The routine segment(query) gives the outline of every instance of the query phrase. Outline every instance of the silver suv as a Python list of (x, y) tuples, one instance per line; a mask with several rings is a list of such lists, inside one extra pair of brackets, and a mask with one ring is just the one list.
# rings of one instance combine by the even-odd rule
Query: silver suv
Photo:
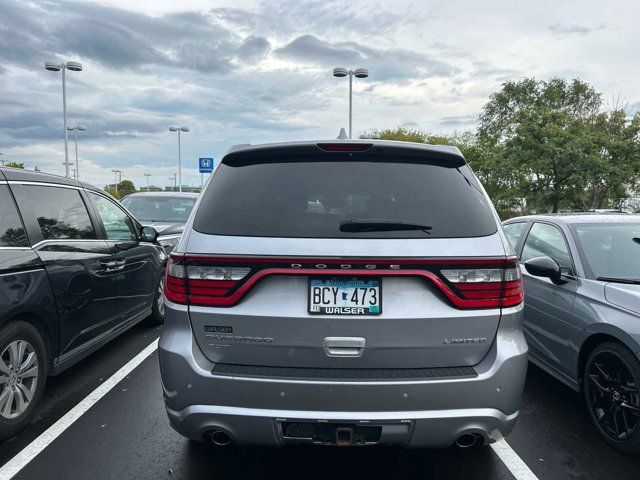
[(173, 429), (194, 440), (209, 438), (216, 444), (275, 445), (302, 443), (337, 445), (395, 444), (410, 447), (430, 447), (486, 445), (510, 433), (517, 418), (527, 365), (527, 347), (521, 328), (523, 289), (516, 259), (487, 196), (457, 148), (400, 142), (363, 141), (302, 142), (236, 147), (226, 155), (201, 196), (168, 263), (165, 285), (166, 303), (165, 329), (160, 340), (160, 360), (166, 408)]

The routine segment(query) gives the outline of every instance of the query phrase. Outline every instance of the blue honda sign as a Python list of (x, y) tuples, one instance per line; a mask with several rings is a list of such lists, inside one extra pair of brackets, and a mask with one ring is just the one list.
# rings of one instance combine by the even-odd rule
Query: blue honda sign
[(211, 173), (213, 172), (214, 164), (214, 159), (212, 158), (199, 158), (199, 172), (202, 173)]

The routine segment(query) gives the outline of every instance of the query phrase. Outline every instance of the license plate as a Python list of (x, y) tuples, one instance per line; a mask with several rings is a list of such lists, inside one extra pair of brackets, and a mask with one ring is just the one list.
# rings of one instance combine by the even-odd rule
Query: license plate
[(360, 279), (356, 278), (344, 279), (318, 278), (311, 278), (309, 282), (309, 291), (308, 310), (310, 314), (349, 315), (378, 315), (382, 312), (381, 291), (381, 279)]

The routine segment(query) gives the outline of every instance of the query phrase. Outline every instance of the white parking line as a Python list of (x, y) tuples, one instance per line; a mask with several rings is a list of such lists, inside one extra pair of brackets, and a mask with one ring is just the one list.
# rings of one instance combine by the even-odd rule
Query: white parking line
[(529, 468), (524, 462), (504, 439), (501, 439), (491, 445), (491, 447), (512, 474), (517, 480), (538, 480), (538, 478)]
[(156, 350), (158, 345), (158, 339), (156, 339), (120, 369), (50, 427), (8, 462), (0, 468), (0, 480), (9, 480), (18, 473), (33, 459), (85, 413)]

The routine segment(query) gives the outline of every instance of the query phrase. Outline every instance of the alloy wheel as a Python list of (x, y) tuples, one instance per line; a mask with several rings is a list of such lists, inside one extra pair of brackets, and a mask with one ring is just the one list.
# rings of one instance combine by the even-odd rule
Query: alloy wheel
[(28, 342), (24, 340), (15, 340), (7, 345), (0, 355), (0, 416), (7, 419), (13, 419), (24, 413), (28, 407), (36, 391), (38, 379), (38, 359), (34, 347)]
[(615, 353), (610, 351), (603, 351), (596, 355), (591, 362), (587, 370), (588, 386), (587, 399), (594, 418), (605, 435), (613, 441), (621, 442), (631, 438), (639, 427), (640, 421), (640, 397), (638, 387), (629, 367), (623, 359)]

